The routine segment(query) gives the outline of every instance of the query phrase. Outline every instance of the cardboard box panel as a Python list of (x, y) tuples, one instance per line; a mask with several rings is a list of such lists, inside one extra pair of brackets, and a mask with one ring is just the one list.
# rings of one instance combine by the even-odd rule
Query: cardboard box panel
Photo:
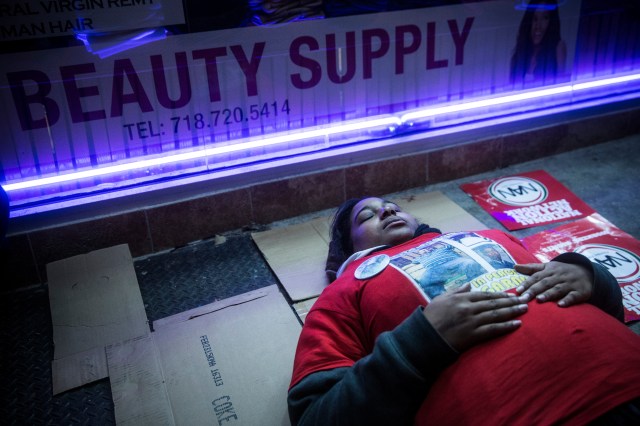
[(439, 191), (395, 198), (391, 200), (410, 213), (422, 223), (426, 223), (433, 227), (440, 229), (444, 233), (449, 232), (472, 231), (488, 229), (488, 227), (481, 222)]
[[(170, 407), (174, 424), (204, 425), (219, 424), (266, 425), (289, 425), (286, 398), (296, 346), (301, 327), (294, 313), (276, 286), (265, 287), (262, 294), (242, 295), (194, 310), (161, 323), (148, 339), (141, 339), (107, 348), (109, 368), (118, 422), (124, 424), (149, 419), (153, 412), (145, 413), (140, 411), (156, 409), (152, 400), (162, 400), (162, 392), (157, 396), (155, 387), (165, 387), (168, 400), (164, 403)], [(133, 400), (140, 403), (129, 404), (114, 395), (127, 395), (127, 390), (134, 392)], [(137, 354), (157, 354), (160, 366), (159, 370), (151, 356), (133, 356)], [(154, 348), (129, 347), (140, 344)], [(163, 415), (162, 422), (170, 417)], [(166, 413), (166, 406), (159, 411)]]
[(303, 324), (305, 322), (306, 316), (312, 307), (314, 303), (318, 300), (317, 296), (316, 298), (309, 299), (296, 303), (292, 305), (298, 317)]
[(121, 425), (177, 425), (173, 416), (159, 354), (151, 335), (107, 346), (106, 352), (112, 396), (114, 404), (116, 424)]
[(227, 299), (216, 301), (212, 303), (186, 311), (167, 317), (162, 318), (154, 321), (153, 326), (154, 330), (156, 331), (165, 326), (182, 322), (188, 321), (197, 317), (215, 312), (232, 306), (241, 304), (270, 295), (272, 291), (271, 287), (266, 287), (235, 296)]
[[(124, 340), (147, 335), (150, 331), (130, 252), (127, 245), (119, 245), (47, 264), (47, 271), (49, 283), (49, 293), (53, 330), (53, 339), (55, 347), (53, 368), (54, 392), (57, 393), (104, 377), (106, 369), (103, 352), (106, 345)], [(79, 369), (83, 372), (73, 371)]]
[(108, 377), (106, 356), (104, 347), (96, 347), (89, 350), (57, 359), (52, 360), (52, 383), (54, 395), (83, 385), (98, 380)]
[(290, 298), (294, 301), (302, 300), (319, 295), (328, 283), (324, 269), (328, 246), (328, 223), (331, 218), (323, 217), (304, 223), (252, 234), (254, 240), (269, 264), (285, 288)]

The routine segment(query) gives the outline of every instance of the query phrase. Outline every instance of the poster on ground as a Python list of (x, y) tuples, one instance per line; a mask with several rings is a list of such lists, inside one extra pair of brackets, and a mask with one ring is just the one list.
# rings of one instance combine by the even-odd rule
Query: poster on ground
[(593, 262), (602, 266), (612, 273), (619, 283), (622, 291), (623, 304), (625, 311), (625, 322), (640, 320), (640, 241), (613, 225), (600, 215), (596, 213), (577, 221), (544, 231), (522, 239), (523, 244), (543, 262), (547, 262), (559, 254), (569, 251), (580, 253), (586, 256)]
[(567, 188), (544, 170), (539, 170), (516, 175), (484, 180), (461, 185), (461, 189), (471, 196), (475, 201), (498, 221), (510, 231), (581, 218), (596, 212)]

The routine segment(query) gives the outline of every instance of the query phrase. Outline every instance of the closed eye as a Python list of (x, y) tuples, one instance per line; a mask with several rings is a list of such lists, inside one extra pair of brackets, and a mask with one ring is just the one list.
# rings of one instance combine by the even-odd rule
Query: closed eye
[(363, 223), (370, 219), (374, 216), (373, 212), (369, 211), (368, 212), (364, 212), (359, 215), (358, 220), (359, 218), (359, 223)]

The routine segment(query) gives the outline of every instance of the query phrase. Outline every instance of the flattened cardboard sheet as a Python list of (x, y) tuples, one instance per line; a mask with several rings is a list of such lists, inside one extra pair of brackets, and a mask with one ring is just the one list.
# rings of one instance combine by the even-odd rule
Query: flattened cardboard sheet
[(76, 354), (70, 355), (60, 359), (54, 359), (52, 363), (53, 395), (108, 377), (108, 373), (105, 350), (103, 345)]
[(309, 299), (296, 303), (292, 305), (298, 317), (303, 324), (305, 322), (306, 316), (309, 312), (314, 303), (318, 300), (318, 297)]
[(160, 355), (151, 335), (146, 336), (107, 346), (106, 352), (112, 396), (115, 410), (116, 425), (176, 425), (168, 395), (165, 379), (162, 368)]
[(616, 279), (620, 285), (622, 292), (625, 315), (625, 322), (640, 320), (640, 241), (621, 230), (597, 213), (580, 220), (538, 233), (522, 239), (523, 244), (543, 262), (548, 262), (556, 256), (565, 252), (575, 252), (583, 254), (593, 262), (605, 267)]
[(325, 273), (325, 264), (328, 247), (330, 217), (322, 217), (308, 222), (251, 234), (254, 240), (272, 269), (275, 273), (293, 301), (299, 301), (319, 295), (328, 283)]
[(170, 316), (153, 321), (153, 327), (155, 331), (165, 326), (182, 322), (188, 321), (197, 317), (219, 311), (228, 307), (245, 303), (270, 295), (273, 290), (269, 287), (252, 291), (229, 298), (221, 300)]
[(54, 353), (53, 370), (53, 388), (54, 394), (106, 377), (107, 372), (104, 348), (108, 344), (147, 335), (150, 331), (129, 248), (126, 244), (99, 250), (47, 264), (50, 304), (53, 328)]
[(481, 222), (439, 191), (432, 192), (390, 199), (422, 222), (439, 229), (444, 233), (451, 232), (484, 230), (489, 228)]
[(296, 346), (301, 328), (299, 321), (275, 284), (250, 294), (242, 295), (199, 308), (154, 324), (155, 331), (147, 338), (139, 339), (107, 347), (107, 355), (117, 424), (223, 425), (227, 424), (250, 425), (289, 425), (286, 398)]
[[(317, 297), (328, 283), (324, 270), (329, 241), (330, 217), (322, 217), (308, 222), (262, 232), (253, 233), (252, 237), (294, 303)], [(440, 192), (432, 192), (392, 199), (398, 205), (422, 221), (445, 232), (488, 229), (486, 226)]]

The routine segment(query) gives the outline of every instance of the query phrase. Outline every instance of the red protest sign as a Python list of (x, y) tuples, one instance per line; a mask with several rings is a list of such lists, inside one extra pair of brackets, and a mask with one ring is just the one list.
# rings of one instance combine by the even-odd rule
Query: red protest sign
[(596, 212), (568, 189), (545, 171), (540, 170), (516, 175), (480, 181), (461, 185), (462, 189), (504, 226), (509, 230), (515, 230), (584, 217)]
[(625, 312), (625, 322), (640, 320), (640, 242), (615, 226), (598, 214), (593, 214), (588, 217), (522, 239), (522, 244), (542, 262), (547, 262), (559, 254), (570, 251), (583, 254), (593, 262), (601, 265), (614, 275), (621, 287)]

